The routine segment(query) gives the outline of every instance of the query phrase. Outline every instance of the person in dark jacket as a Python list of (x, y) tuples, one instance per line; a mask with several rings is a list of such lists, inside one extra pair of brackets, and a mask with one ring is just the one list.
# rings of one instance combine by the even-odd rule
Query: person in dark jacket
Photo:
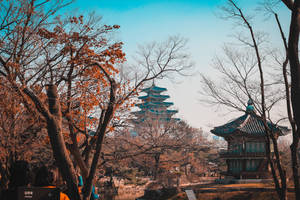
[(31, 180), (31, 170), (30, 165), (27, 161), (21, 160), (17, 161), (15, 161), (11, 166), (9, 170), (10, 172), (9, 182), (8, 189), (3, 191), (0, 197), (1, 200), (17, 200), (18, 196), (17, 198), (18, 191), (17, 193), (18, 187), (27, 187), (29, 184)]
[[(54, 183), (56, 179), (55, 174), (54, 172), (47, 167), (45, 166), (41, 166), (37, 171), (35, 178), (34, 186), (38, 187), (51, 188), (56, 188), (55, 184)], [(68, 196), (65, 193), (61, 192), (60, 193), (60, 200), (70, 200)]]

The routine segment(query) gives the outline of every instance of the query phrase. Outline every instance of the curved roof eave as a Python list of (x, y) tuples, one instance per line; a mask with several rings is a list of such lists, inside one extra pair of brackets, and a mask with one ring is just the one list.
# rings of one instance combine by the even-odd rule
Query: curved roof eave
[(143, 99), (141, 100), (149, 98), (156, 99), (167, 99), (171, 97), (168, 95), (154, 95), (151, 94), (147, 95), (138, 97), (138, 99)]
[(220, 136), (225, 134), (227, 135), (233, 133), (247, 118), (247, 112), (246, 114), (240, 117), (230, 121), (227, 123), (223, 125), (215, 127), (210, 131), (214, 134)]
[(156, 92), (160, 92), (167, 91), (167, 89), (166, 88), (158, 87), (154, 85), (155, 86), (150, 86), (152, 87), (142, 89), (143, 92), (147, 92), (147, 93), (151, 91)]
[[(216, 135), (224, 137), (228, 136), (236, 132), (240, 133), (247, 136), (265, 136), (265, 128), (263, 124), (263, 121), (254, 114), (250, 113), (246, 113), (246, 114), (236, 119), (231, 121), (228, 123), (221, 126), (216, 127), (209, 132), (211, 132)], [(267, 123), (268, 123), (269, 128), (280, 136), (284, 135), (290, 130), (286, 127), (281, 126), (277, 126), (268, 121)]]

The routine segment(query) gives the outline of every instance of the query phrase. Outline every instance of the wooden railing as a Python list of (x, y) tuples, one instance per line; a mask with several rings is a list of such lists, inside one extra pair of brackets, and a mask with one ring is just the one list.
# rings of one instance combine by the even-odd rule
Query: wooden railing
[(220, 157), (226, 158), (231, 157), (264, 157), (266, 156), (266, 152), (238, 152), (223, 150), (219, 151)]

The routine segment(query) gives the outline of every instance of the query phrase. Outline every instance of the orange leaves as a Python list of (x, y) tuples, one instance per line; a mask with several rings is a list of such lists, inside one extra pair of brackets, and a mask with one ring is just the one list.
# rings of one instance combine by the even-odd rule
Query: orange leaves
[(104, 25), (105, 30), (108, 31), (115, 29), (119, 29), (121, 27), (119, 25), (115, 25), (111, 26), (107, 25)]
[(83, 15), (81, 15), (78, 17), (74, 16), (69, 18), (70, 23), (79, 24), (77, 23), (83, 24), (83, 17), (84, 19)]
[(111, 52), (107, 49), (103, 51), (103, 56), (110, 56), (111, 54)]
[(9, 62), (5, 65), (8, 67), (10, 67), (14, 69), (19, 70), (20, 66), (20, 64), (15, 62)]
[(114, 131), (114, 127), (110, 126), (108, 129), (109, 133), (110, 132)]
[(50, 144), (50, 139), (48, 135), (45, 137), (45, 141), (43, 141), (47, 144)]
[[(98, 26), (97, 22), (91, 22), (93, 18), (85, 20), (83, 16), (73, 16), (64, 21), (57, 18), (57, 24), (52, 29), (40, 28), (38, 33), (45, 43), (50, 44), (49, 52), (54, 51), (63, 61), (62, 65), (56, 68), (58, 72), (64, 74), (63, 79), (71, 82), (71, 95), (69, 96), (62, 92), (63, 100), (61, 100), (62, 110), (66, 111), (69, 108), (67, 115), (72, 118), (77, 127), (83, 129), (88, 127), (92, 124), (96, 123), (94, 118), (88, 118), (97, 108), (106, 108), (111, 89), (110, 80), (119, 80), (119, 71), (116, 65), (125, 61), (125, 54), (122, 49), (123, 42), (112, 42), (107, 35), (121, 26), (117, 25), (104, 25)], [(124, 96), (128, 90), (128, 82), (126, 85), (118, 84), (117, 93), (118, 97)], [(117, 104), (115, 107), (127, 111), (135, 104), (130, 102), (119, 107)], [(66, 72), (74, 72), (68, 77)], [(110, 131), (114, 131), (111, 127)], [(73, 105), (68, 107), (71, 103)]]
[(122, 49), (121, 51), (122, 43), (115, 43), (109, 47), (101, 53), (102, 55), (105, 59), (105, 63), (103, 64), (102, 65), (104, 69), (105, 69), (107, 74), (114, 76), (119, 73), (119, 70), (113, 66), (117, 63), (121, 63), (125, 61), (125, 53), (123, 53)]
[(84, 142), (85, 136), (82, 134), (77, 134), (76, 137), (76, 141), (79, 143), (81, 143), (83, 140)]
[(81, 24), (83, 24), (83, 16), (81, 14), (78, 18)]
[(70, 16), (69, 21), (72, 23), (78, 24), (79, 21), (77, 17), (73, 16), (75, 17), (71, 17)]
[(57, 37), (56, 33), (54, 32), (52, 32), (48, 30), (45, 28), (41, 28), (38, 30), (38, 34), (42, 37), (48, 39)]
[(65, 32), (63, 28), (62, 27), (57, 25), (53, 30), (55, 30), (53, 31), (59, 34), (64, 33)]

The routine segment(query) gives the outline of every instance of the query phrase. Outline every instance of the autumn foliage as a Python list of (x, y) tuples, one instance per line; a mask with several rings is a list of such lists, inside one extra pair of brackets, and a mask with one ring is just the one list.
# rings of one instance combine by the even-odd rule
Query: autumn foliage
[[(31, 136), (42, 130), (35, 130), (36, 126), (40, 129), (45, 128), (48, 137), (44, 139), (40, 146), (50, 143), (54, 157), (63, 178), (67, 183), (68, 193), (71, 199), (89, 199), (92, 189), (92, 185), (98, 166), (102, 150), (102, 144), (107, 133), (112, 131), (123, 123), (122, 114), (128, 112), (135, 102), (130, 98), (136, 96), (143, 83), (156, 78), (161, 78), (170, 72), (180, 72), (190, 65), (187, 54), (183, 52), (186, 41), (179, 37), (172, 37), (162, 45), (153, 45), (151, 51), (143, 50), (140, 58), (145, 64), (139, 63), (138, 67), (131, 77), (124, 77), (125, 55), (122, 49), (122, 42), (113, 40), (111, 36), (113, 32), (120, 28), (118, 25), (101, 25), (101, 18), (93, 14), (86, 16), (80, 15), (63, 17), (58, 14), (59, 10), (68, 5), (72, 1), (52, 0), (48, 1), (26, 0), (8, 0), (0, 2), (0, 32), (0, 66), (1, 92), (8, 98), (0, 100), (3, 105), (10, 101), (14, 102), (8, 107), (3, 106), (3, 115), (12, 111), (12, 124), (16, 119), (17, 114), (22, 112), (22, 120), (17, 122), (24, 123), (33, 129), (28, 132)], [(79, 194), (77, 186), (77, 178), (75, 168), (75, 163), (84, 179), (84, 193)], [(17, 132), (23, 131), (18, 129), (27, 127), (19, 125), (6, 132), (11, 137)], [(153, 59), (154, 63), (149, 65), (146, 53)]]

